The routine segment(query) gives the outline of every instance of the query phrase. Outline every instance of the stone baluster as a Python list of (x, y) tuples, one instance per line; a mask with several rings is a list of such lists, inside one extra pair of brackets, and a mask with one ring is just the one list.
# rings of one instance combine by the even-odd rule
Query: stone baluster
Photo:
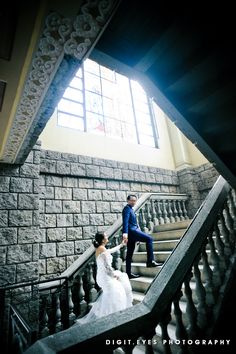
[(162, 209), (163, 213), (164, 223), (168, 223), (170, 222), (167, 211), (166, 205), (166, 201), (164, 200), (162, 200)]
[(184, 219), (186, 220), (190, 219), (188, 217), (188, 215), (186, 207), (186, 200), (182, 200), (182, 207)]
[(206, 303), (208, 307), (208, 313), (215, 303), (215, 293), (213, 281), (213, 273), (208, 261), (208, 259), (205, 247), (204, 247), (201, 254), (202, 261), (203, 265), (202, 276), (205, 283), (206, 299)]
[(183, 294), (181, 290), (179, 290), (176, 294), (173, 300), (174, 307), (174, 311), (176, 322), (176, 338), (180, 340), (180, 346), (183, 351), (185, 347), (185, 345), (183, 344), (183, 340), (187, 340), (188, 338), (187, 332), (184, 325), (182, 317), (182, 311), (181, 311), (179, 303), (181, 298)]
[(89, 293), (89, 307), (91, 307), (92, 303), (96, 300), (97, 294), (97, 290), (95, 288), (95, 282), (93, 274), (93, 269), (94, 263), (92, 262), (90, 262), (88, 266), (88, 275)]
[(167, 210), (170, 222), (170, 223), (174, 223), (175, 221), (175, 220), (172, 209), (172, 202), (171, 200), (167, 200)]
[(201, 329), (205, 329), (207, 325), (207, 320), (206, 301), (206, 293), (201, 278), (201, 274), (199, 268), (199, 258), (198, 256), (194, 263), (193, 267), (194, 271), (194, 275), (196, 283), (196, 293), (198, 301), (197, 307), (198, 317), (198, 325)]
[(220, 231), (218, 225), (218, 221), (216, 221), (214, 225), (214, 233), (216, 238), (215, 239), (216, 243), (216, 247), (218, 251), (219, 257), (219, 265), (221, 273), (222, 275), (226, 269), (225, 255), (224, 252), (224, 244), (221, 238)]
[(177, 201), (175, 200), (173, 200), (173, 210), (175, 221), (178, 222), (180, 221), (180, 216), (179, 218), (178, 211), (176, 205)]
[(190, 286), (190, 282), (193, 275), (193, 274), (194, 273), (190, 272), (186, 275), (184, 282), (184, 291), (186, 298), (187, 305), (186, 308), (186, 314), (188, 319), (188, 323), (187, 330), (189, 338), (194, 339), (198, 337), (199, 332), (199, 328), (197, 324), (197, 318), (198, 316), (196, 308), (194, 303), (192, 294), (192, 290)]
[(161, 328), (161, 334), (163, 346), (163, 352), (166, 354), (171, 354), (171, 350), (170, 343), (169, 344), (170, 338), (168, 332), (168, 325), (170, 322), (172, 317), (171, 316), (171, 303), (167, 308), (165, 312), (163, 313), (162, 318), (159, 324)]
[(226, 226), (225, 220), (223, 215), (221, 212), (220, 217), (220, 222), (221, 230), (224, 240), (224, 251), (226, 263), (228, 266), (230, 256), (232, 255), (232, 251), (230, 246), (229, 231)]
[(83, 317), (86, 314), (87, 310), (87, 302), (85, 300), (85, 294), (83, 280), (84, 272), (80, 272), (82, 273), (78, 275), (79, 279), (79, 287), (78, 296), (79, 300), (78, 303), (79, 317)]
[(150, 208), (151, 204), (150, 206), (149, 202), (146, 203), (146, 208), (147, 222), (147, 226), (149, 230), (149, 232), (152, 232), (153, 230), (154, 224), (152, 220), (152, 216), (150, 210)]
[(152, 345), (153, 337), (154, 337), (156, 333), (155, 330), (155, 326), (154, 328), (151, 324), (151, 328), (150, 328), (148, 333), (145, 333), (142, 337), (145, 341), (145, 354), (154, 354), (153, 346)]
[(140, 210), (142, 220), (143, 230), (145, 233), (148, 233), (149, 231), (147, 227), (147, 225), (146, 216), (144, 211), (143, 208)]
[(48, 294), (46, 295), (42, 295), (41, 300), (42, 306), (41, 310), (42, 316), (40, 323), (40, 330), (39, 337), (42, 338), (43, 338), (49, 335), (49, 331), (48, 322), (49, 321), (48, 310), (47, 305), (48, 307)]
[(229, 194), (229, 198), (230, 208), (232, 212), (232, 216), (234, 220), (234, 229), (236, 225), (235, 226), (236, 220), (236, 202), (234, 198), (234, 193), (232, 189)]
[(74, 305), (73, 301), (72, 292), (73, 281), (68, 281), (68, 304), (69, 320), (69, 326), (71, 326), (73, 324), (76, 317), (75, 313), (74, 312)]
[(178, 212), (180, 220), (181, 221), (185, 220), (182, 209), (181, 201), (179, 199), (177, 202), (178, 208)]
[(231, 247), (234, 251), (235, 243), (235, 238), (234, 223), (233, 219), (230, 213), (228, 204), (226, 201), (225, 205), (225, 209), (224, 207), (225, 214), (226, 224), (229, 231), (229, 236)]
[(210, 260), (213, 266), (213, 281), (216, 291), (218, 290), (221, 284), (221, 274), (219, 264), (219, 259), (216, 251), (214, 242), (212, 236), (212, 229), (209, 233), (208, 237), (208, 241), (210, 248)]
[(157, 213), (159, 221), (160, 226), (161, 225), (165, 223), (164, 220), (162, 212), (161, 206), (160, 202), (161, 203), (158, 199), (156, 203), (157, 207)]
[(151, 203), (152, 217), (154, 225), (157, 226), (155, 225), (159, 225), (159, 222), (156, 210), (156, 204), (154, 200), (152, 198)]
[(60, 332), (63, 328), (61, 320), (61, 307), (60, 294), (58, 291), (55, 295), (55, 303), (56, 307), (55, 318), (55, 333)]

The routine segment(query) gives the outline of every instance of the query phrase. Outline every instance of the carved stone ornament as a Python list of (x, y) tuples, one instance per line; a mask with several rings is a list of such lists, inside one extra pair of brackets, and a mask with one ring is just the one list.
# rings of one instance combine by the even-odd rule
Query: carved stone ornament
[(117, 5), (119, 1), (115, 0), (86, 0), (82, 5), (77, 16), (73, 19), (64, 17), (55, 12), (49, 13), (45, 20), (45, 25), (36, 51), (32, 60), (31, 67), (26, 80), (22, 95), (17, 108), (13, 123), (4, 151), (2, 161), (9, 163), (14, 163), (24, 140), (46, 94), (50, 85), (65, 54), (75, 57), (76, 59), (83, 60), (87, 52), (92, 46)]

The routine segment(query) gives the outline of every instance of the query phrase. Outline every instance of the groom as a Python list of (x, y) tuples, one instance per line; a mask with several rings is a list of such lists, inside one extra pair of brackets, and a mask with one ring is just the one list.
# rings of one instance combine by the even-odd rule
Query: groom
[(154, 261), (153, 250), (153, 241), (151, 236), (141, 231), (138, 224), (133, 208), (136, 203), (137, 199), (136, 195), (129, 195), (127, 198), (127, 204), (124, 208), (122, 212), (123, 224), (123, 238), (124, 240), (128, 239), (127, 245), (126, 266), (126, 273), (130, 279), (140, 277), (138, 275), (131, 273), (131, 266), (132, 258), (135, 247), (135, 242), (140, 241), (146, 243), (147, 257), (147, 267), (154, 267), (162, 265), (162, 263), (157, 263)]

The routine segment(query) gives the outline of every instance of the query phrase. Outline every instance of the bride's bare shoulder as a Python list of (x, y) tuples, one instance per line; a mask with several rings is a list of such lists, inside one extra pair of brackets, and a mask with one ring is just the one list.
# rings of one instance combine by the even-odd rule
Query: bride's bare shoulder
[(96, 255), (98, 255), (106, 250), (106, 248), (102, 245), (100, 245), (96, 250)]

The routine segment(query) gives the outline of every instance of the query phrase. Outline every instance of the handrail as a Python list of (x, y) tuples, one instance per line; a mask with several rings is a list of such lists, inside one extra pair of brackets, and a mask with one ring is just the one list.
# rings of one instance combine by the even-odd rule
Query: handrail
[(135, 339), (146, 334), (149, 338), (155, 334), (154, 328), (159, 323), (164, 312), (173, 299), (177, 291), (180, 287), (207, 239), (208, 235), (214, 223), (219, 212), (223, 207), (230, 189), (228, 183), (220, 176), (217, 181), (198, 211), (181, 240), (167, 260), (159, 273), (154, 279), (142, 302), (130, 308), (107, 316), (99, 319), (95, 322), (86, 324), (79, 326), (74, 326), (66, 330), (40, 340), (27, 350), (25, 354), (32, 354), (36, 352), (39, 354), (54, 353), (65, 353), (71, 346), (75, 350), (83, 349), (88, 351), (92, 348), (94, 353), (98, 352), (94, 349), (98, 347), (100, 351), (107, 352), (105, 343), (105, 339), (112, 338), (114, 342), (114, 348), (118, 346), (117, 340), (121, 338)]
[[(88, 264), (88, 263), (95, 254), (95, 250), (92, 244), (84, 253), (65, 270), (60, 277), (69, 278), (74, 274), (79, 271)], [(136, 204), (134, 208), (135, 211), (138, 211), (146, 202), (149, 198), (153, 198), (159, 200), (163, 199), (163, 197), (166, 199), (174, 199), (179, 200), (177, 199), (187, 200), (188, 198), (187, 194), (177, 193), (173, 194), (161, 193), (145, 193), (138, 199)], [(106, 231), (108, 238), (114, 235), (122, 226), (122, 217), (119, 217)], [(40, 284), (39, 290), (45, 290), (60, 284), (56, 278), (45, 284)]]

